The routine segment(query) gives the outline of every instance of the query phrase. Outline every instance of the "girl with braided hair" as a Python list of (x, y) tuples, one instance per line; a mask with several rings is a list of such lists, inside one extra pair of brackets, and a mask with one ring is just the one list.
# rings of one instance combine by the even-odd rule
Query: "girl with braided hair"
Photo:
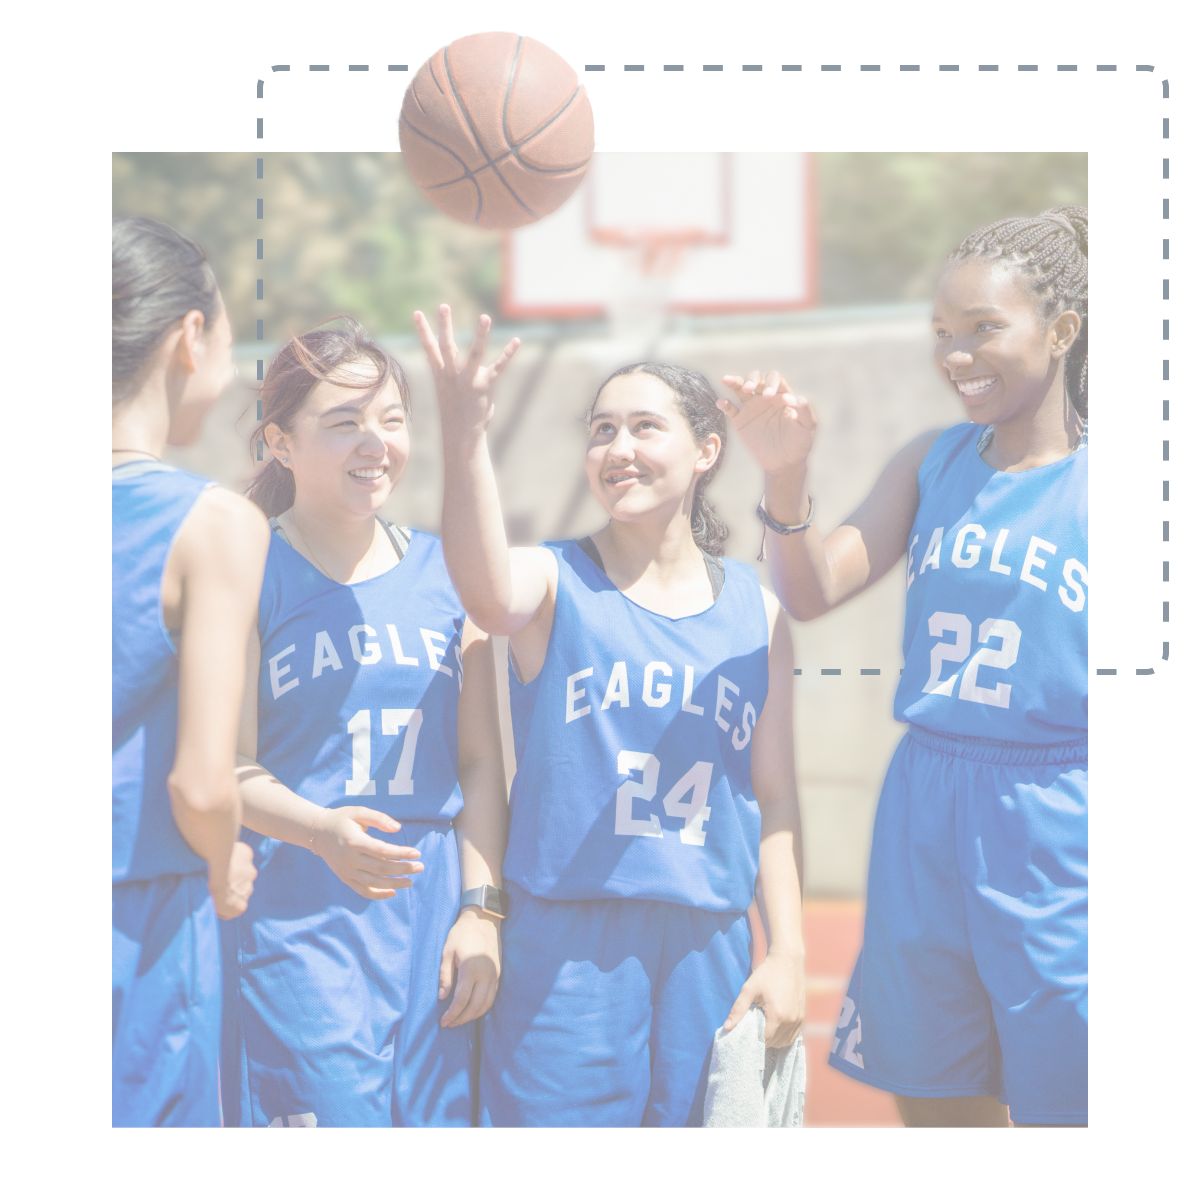
[(767, 475), (760, 511), (772, 578), (784, 607), (799, 620), (810, 620), (853, 598), (903, 560), (907, 593), (903, 669), (894, 715), (909, 724), (883, 783), (873, 835), (864, 941), (832, 1043), (831, 1066), (894, 1095), (906, 1125), (1087, 1124), (1087, 211), (1064, 206), (1032, 218), (1001, 220), (970, 235), (949, 257), (934, 300), (935, 367), (965, 405), (965, 423), (920, 436), (894, 456), (861, 506), (824, 539), (815, 529), (806, 481), (817, 422), (812, 406), (776, 373), (723, 377), (738, 399), (721, 405)]

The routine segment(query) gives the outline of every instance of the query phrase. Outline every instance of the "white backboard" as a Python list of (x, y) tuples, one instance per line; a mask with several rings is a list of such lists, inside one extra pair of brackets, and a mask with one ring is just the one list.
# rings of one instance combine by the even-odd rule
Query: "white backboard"
[(629, 275), (639, 270), (639, 256), (628, 248), (655, 234), (690, 243), (661, 281), (668, 311), (698, 313), (773, 311), (810, 307), (816, 300), (815, 221), (810, 156), (794, 153), (596, 153), (583, 183), (561, 209), (540, 221), (505, 235), (502, 311), (511, 318), (566, 318), (604, 315), (629, 289)]

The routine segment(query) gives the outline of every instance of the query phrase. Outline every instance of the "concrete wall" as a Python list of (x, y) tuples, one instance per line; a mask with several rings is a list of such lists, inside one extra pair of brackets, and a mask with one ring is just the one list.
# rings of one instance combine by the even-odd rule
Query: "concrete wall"
[[(932, 340), (927, 317), (910, 308), (852, 313), (821, 312), (773, 324), (679, 324), (652, 351), (654, 358), (702, 369), (715, 381), (723, 374), (777, 368), (817, 406), (820, 424), (811, 477), (818, 526), (826, 533), (862, 500), (890, 455), (920, 431), (960, 421), (960, 404), (932, 370)], [(811, 893), (858, 895), (863, 891), (877, 789), (902, 729), (890, 715), (899, 670), (903, 606), (902, 575), (898, 567), (869, 592), (816, 622), (795, 625), (797, 766), (806, 843), (806, 889)], [(596, 337), (558, 340), (551, 335), (528, 337), (499, 387), (491, 440), (510, 538), (520, 545), (595, 531), (605, 518), (584, 482), (584, 412), (598, 385), (613, 368), (645, 356), (644, 348)], [(385, 513), (398, 522), (438, 532), (440, 522), (441, 460), (432, 382), (420, 349), (407, 340), (391, 344), (410, 377), (413, 394), (413, 451), (405, 478)], [(245, 443), (255, 423), (254, 394), (239, 383), (211, 414), (199, 445), (170, 453), (172, 461), (232, 486), (243, 486), (254, 468)], [(731, 529), (727, 555), (753, 563), (762, 529), (753, 513), (762, 492), (761, 474), (735, 439), (708, 494)], [(238, 357), (242, 380), (255, 379), (255, 357)], [(879, 676), (860, 676), (862, 668), (880, 668)], [(822, 669), (841, 669), (839, 676), (820, 674)]]

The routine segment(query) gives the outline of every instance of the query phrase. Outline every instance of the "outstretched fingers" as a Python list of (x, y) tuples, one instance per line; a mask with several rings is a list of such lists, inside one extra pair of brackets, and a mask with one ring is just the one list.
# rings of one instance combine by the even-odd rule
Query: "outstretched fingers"
[(426, 354), (431, 366), (436, 370), (444, 369), (445, 364), (437, 340), (427, 319), (422, 311), (418, 310), (414, 312), (414, 321), (420, 343)]
[(445, 365), (457, 370), (459, 361), (459, 352), (454, 339), (451, 310), (449, 304), (440, 304), (438, 310), (438, 344)]

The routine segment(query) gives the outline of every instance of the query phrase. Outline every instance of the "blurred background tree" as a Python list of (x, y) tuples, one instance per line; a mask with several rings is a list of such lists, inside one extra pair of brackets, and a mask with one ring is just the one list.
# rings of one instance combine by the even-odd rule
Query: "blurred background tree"
[[(435, 210), (416, 190), (396, 153), (276, 153), (265, 157), (263, 180), (258, 180), (254, 155), (206, 154), (115, 154), (113, 160), (113, 213), (154, 216), (180, 228), (205, 245), (223, 288), (238, 342), (254, 340), (256, 319), (263, 318), (266, 341), (274, 343), (339, 311), (353, 313), (376, 335), (411, 333), (411, 311), (449, 301), (464, 328), (482, 311), (498, 314), (502, 246), (499, 234), (463, 226)], [(928, 298), (946, 254), (972, 229), (1002, 216), (1032, 214), (1054, 205), (1087, 202), (1087, 155), (1071, 153), (833, 153), (816, 155), (820, 281), (819, 304), (851, 306)], [(255, 241), (263, 236), (269, 270), (258, 270)], [(256, 280), (265, 274), (268, 281), (262, 303), (256, 300)], [(264, 221), (257, 220), (257, 199), (264, 200)]]

